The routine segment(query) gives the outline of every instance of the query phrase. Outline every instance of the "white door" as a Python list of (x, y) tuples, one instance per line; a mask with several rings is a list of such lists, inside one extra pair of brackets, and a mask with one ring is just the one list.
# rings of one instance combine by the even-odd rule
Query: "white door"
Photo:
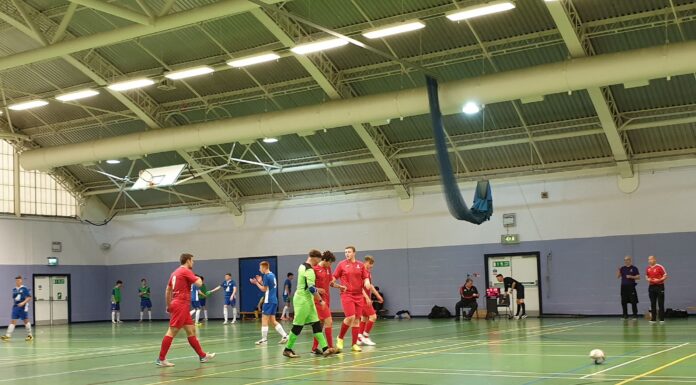
[(69, 301), (68, 294), (68, 276), (50, 276), (51, 284), (51, 293), (52, 297), (51, 306), (51, 318), (52, 324), (68, 324), (68, 305)]
[(35, 319), (34, 321), (36, 325), (45, 325), (68, 324), (68, 318), (69, 301), (68, 294), (69, 280), (68, 276), (34, 276), (34, 293)]
[[(525, 289), (525, 305), (527, 314), (531, 316), (538, 316), (540, 313), (540, 304), (539, 300), (540, 296), (539, 288), (538, 263), (538, 257), (534, 254), (529, 255), (503, 256), (488, 257), (489, 287), (500, 287), (502, 292), (503, 284), (497, 282), (496, 276), (501, 273), (506, 277), (512, 277), (523, 285)], [(513, 291), (513, 300), (516, 301), (516, 291)]]
[(50, 289), (50, 277), (46, 276), (38, 276), (34, 278), (34, 288), (33, 293), (34, 299), (33, 303), (35, 307), (34, 322), (37, 325), (51, 325), (51, 312)]

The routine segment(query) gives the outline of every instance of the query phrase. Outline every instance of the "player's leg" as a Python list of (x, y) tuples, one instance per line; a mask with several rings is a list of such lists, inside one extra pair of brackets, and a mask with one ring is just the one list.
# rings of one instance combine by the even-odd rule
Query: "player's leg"
[(200, 304), (203, 312), (203, 317), (205, 321), (208, 321), (208, 314), (207, 305)]
[(190, 345), (192, 347), (199, 357), (199, 361), (202, 363), (208, 362), (215, 357), (215, 353), (208, 353), (204, 352), (201, 346), (199, 341), (196, 336), (196, 332), (195, 325), (193, 325), (191, 320), (191, 324), (184, 325), (184, 329), (187, 335), (187, 338)]
[(151, 310), (152, 306), (151, 302), (148, 302), (147, 313), (148, 311), (148, 319), (150, 323), (152, 320), (152, 312)]
[(621, 297), (622, 315), (622, 319), (627, 321), (628, 317), (628, 310), (627, 306), (629, 301), (630, 293), (629, 289), (626, 285), (622, 285), (621, 288)]
[(365, 345), (372, 346), (377, 345), (371, 340), (370, 335), (371, 331), (375, 323), (377, 318), (376, 313), (372, 307), (370, 306), (371, 311), (369, 310), (362, 312), (367, 315), (367, 320), (364, 328), (362, 332), (362, 339), (359, 340)]
[(232, 299), (230, 302), (232, 309), (232, 319), (231, 323), (233, 324), (237, 322), (236, 321), (238, 316), (238, 310), (236, 306), (236, 299)]
[(27, 316), (24, 320), (24, 324), (26, 331), (27, 335), (25, 339), (25, 340), (29, 341), (33, 340), (32, 328), (31, 323), (27, 314)]
[(223, 306), (223, 312), (224, 320), (223, 324), (228, 324), (228, 307), (230, 303), (228, 298), (225, 298), (225, 302)]
[(162, 341), (161, 345), (161, 349), (156, 363), (157, 366), (166, 367), (171, 367), (175, 365), (166, 360), (166, 356), (176, 335), (179, 333), (180, 328), (171, 325), (178, 322), (172, 313), (171, 318), (170, 325)]
[(297, 339), (302, 330), (305, 323), (309, 316), (309, 310), (308, 306), (301, 304), (296, 304), (295, 311), (295, 316), (293, 322), (293, 326), (290, 332), (288, 337), (288, 341), (283, 352), (283, 355), (290, 358), (295, 358), (300, 357), (294, 351), (293, 349)]
[(657, 318), (657, 307), (658, 291), (657, 291), (655, 286), (649, 286), (649, 297), (651, 305), (651, 316), (650, 323), (655, 323)]
[(257, 345), (266, 344), (268, 340), (267, 337), (268, 337), (268, 333), (269, 327), (268, 328), (269, 320), (269, 316), (265, 314), (262, 314), (261, 338), (261, 339), (257, 341), (256, 342)]
[(355, 316), (353, 320), (351, 332), (352, 332), (352, 350), (358, 352), (362, 351), (358, 344), (359, 340), (360, 328), (360, 321), (363, 310), (363, 306), (364, 300), (361, 294), (353, 297)]
[(336, 341), (336, 347), (339, 352), (343, 349), (344, 345), (344, 338), (356, 318), (356, 313), (355, 304), (349, 294), (343, 293), (341, 296), (341, 301), (344, 312), (345, 317), (341, 325), (341, 328), (338, 337)]
[(12, 318), (7, 328), (5, 335), (1, 336), (0, 339), (6, 341), (10, 339), (15, 328), (16, 324), (17, 318), (15, 314), (15, 310), (13, 308), (13, 313)]
[(267, 304), (269, 305), (265, 313), (268, 317), (269, 323), (274, 326), (274, 328), (278, 334), (282, 337), (278, 344), (285, 344), (288, 339), (288, 335), (285, 331), (280, 323), (276, 319), (277, 308), (278, 304)]
[(665, 298), (664, 287), (660, 287), (657, 299), (659, 310), (658, 312), (659, 318), (660, 323), (664, 323), (665, 317), (665, 311), (664, 304)]
[(632, 290), (631, 297), (632, 311), (634, 320), (637, 319), (638, 315), (638, 306), (637, 308), (638, 300), (638, 296), (635, 287), (633, 287)]
[(145, 309), (145, 304), (143, 300), (141, 300), (140, 310), (139, 317), (139, 322), (143, 322), (143, 317)]

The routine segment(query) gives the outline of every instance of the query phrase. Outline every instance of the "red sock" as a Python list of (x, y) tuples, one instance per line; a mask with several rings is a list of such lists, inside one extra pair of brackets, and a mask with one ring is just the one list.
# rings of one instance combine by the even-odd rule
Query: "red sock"
[(332, 328), (330, 327), (328, 327), (324, 329), (324, 332), (327, 340), (328, 346), (328, 347), (332, 348), (333, 346), (333, 341)]
[(357, 344), (358, 342), (358, 335), (360, 331), (360, 328), (358, 327), (353, 327), (351, 331), (352, 331), (352, 337), (353, 345)]
[(369, 334), (371, 331), (375, 323), (374, 321), (368, 320), (368, 322), (366, 324), (364, 331), (364, 333)]
[(341, 326), (340, 333), (338, 338), (343, 339), (344, 339), (345, 336), (350, 326), (345, 324), (346, 323), (342, 323)]
[(365, 332), (366, 326), (366, 322), (362, 322), (361, 320), (360, 325), (360, 329), (359, 327), (360, 332), (358, 333), (363, 334)]
[(188, 342), (198, 355), (200, 357), (205, 357), (206, 353), (203, 351), (201, 346), (196, 336), (192, 336), (188, 337)]
[(166, 360), (166, 356), (169, 350), (174, 338), (170, 336), (165, 335), (163, 339), (161, 344), (161, 348), (159, 356), (160, 361)]
[(313, 343), (312, 348), (311, 350), (313, 351), (317, 349), (318, 347), (318, 340), (315, 338), (313, 338)]

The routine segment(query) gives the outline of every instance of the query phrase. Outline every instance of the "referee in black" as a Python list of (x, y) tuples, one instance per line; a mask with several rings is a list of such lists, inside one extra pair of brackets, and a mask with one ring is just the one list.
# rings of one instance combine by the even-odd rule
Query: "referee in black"
[(524, 300), (525, 296), (524, 287), (522, 284), (511, 277), (505, 277), (501, 274), (498, 274), (496, 277), (498, 281), (504, 283), (504, 290), (506, 295), (511, 295), (512, 290), (516, 290), (516, 298), (517, 308), (516, 312), (515, 319), (523, 319), (527, 318), (526, 312), (526, 308)]
[(637, 321), (638, 313), (637, 305), (638, 301), (638, 297), (636, 289), (637, 282), (640, 278), (639, 269), (632, 264), (632, 258), (629, 256), (624, 256), (624, 265), (619, 268), (617, 272), (617, 278), (621, 279), (621, 290), (622, 320), (628, 320), (628, 311), (627, 306), (629, 303), (632, 305), (633, 319)]

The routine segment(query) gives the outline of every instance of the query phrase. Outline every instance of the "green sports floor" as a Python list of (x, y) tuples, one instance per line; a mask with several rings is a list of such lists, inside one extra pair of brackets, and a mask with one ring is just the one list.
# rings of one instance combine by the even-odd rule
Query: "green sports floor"
[[(362, 353), (346, 352), (330, 358), (315, 357), (308, 354), (310, 336), (307, 330), (299, 337), (296, 351), (302, 355), (299, 359), (289, 360), (281, 355), (282, 347), (275, 344), (277, 334), (270, 330), (271, 341), (268, 346), (256, 347), (253, 342), (259, 338), (259, 323), (252, 321), (226, 326), (215, 320), (200, 328), (200, 337), (204, 350), (217, 353), (215, 360), (206, 364), (199, 364), (183, 334), (177, 337), (168, 358), (177, 365), (172, 368), (159, 368), (153, 365), (166, 324), (162, 322), (140, 324), (131, 322), (113, 326), (106, 323), (37, 328), (35, 342), (24, 342), (24, 328), (18, 328), (12, 341), (0, 344), (0, 384), (78, 385), (83, 384), (301, 384), (526, 384), (564, 384), (696, 383), (696, 321), (670, 320), (664, 325), (650, 325), (644, 320), (623, 322), (616, 318), (561, 319), (462, 321), (421, 319), (379, 321), (371, 336), (378, 346), (366, 348)], [(592, 348), (604, 349), (608, 362), (595, 366), (587, 356)]]

